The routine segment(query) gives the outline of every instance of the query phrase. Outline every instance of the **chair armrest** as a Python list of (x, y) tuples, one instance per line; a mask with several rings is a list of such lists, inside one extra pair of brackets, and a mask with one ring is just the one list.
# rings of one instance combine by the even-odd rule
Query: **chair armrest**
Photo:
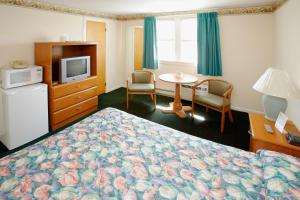
[(153, 72), (149, 72), (151, 73), (152, 81), (154, 85), (154, 89), (156, 89), (156, 77), (154, 73)]
[(127, 83), (132, 82), (132, 74), (128, 75), (126, 82), (129, 82)]
[(205, 80), (200, 81), (193, 85), (192, 88), (194, 90), (200, 85), (208, 81), (209, 81), (209, 79), (205, 79)]
[(200, 81), (193, 85), (192, 88), (192, 104), (194, 104), (194, 99), (196, 95), (196, 88), (200, 85), (208, 81), (208, 79), (207, 79)]
[(230, 98), (231, 98), (231, 94), (233, 89), (233, 86), (231, 86), (223, 95), (223, 110), (225, 106), (225, 101), (227, 100), (231, 101)]
[(223, 95), (224, 98), (230, 98), (233, 88), (232, 85)]
[(126, 82), (126, 86), (128, 89), (129, 84), (133, 83), (132, 82), (132, 74), (131, 74), (129, 75), (128, 76)]
[(154, 73), (152, 73), (153, 81), (156, 82), (156, 77)]

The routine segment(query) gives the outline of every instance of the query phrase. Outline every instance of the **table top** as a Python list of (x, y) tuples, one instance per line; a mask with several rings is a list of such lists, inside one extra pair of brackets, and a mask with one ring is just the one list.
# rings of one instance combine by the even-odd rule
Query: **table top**
[(160, 79), (163, 81), (173, 83), (184, 84), (189, 83), (193, 83), (197, 81), (199, 79), (195, 76), (187, 74), (183, 74), (183, 76), (179, 78), (180, 77), (177, 77), (175, 73), (166, 73), (168, 74), (163, 74), (159, 76), (159, 80)]
[[(283, 147), (300, 151), (300, 147), (293, 145), (289, 144), (284, 134), (280, 133), (275, 127), (275, 126), (274, 122), (267, 120), (263, 115), (255, 113), (249, 113), (249, 116), (252, 134), (252, 138), (258, 140), (278, 145)], [(292, 122), (288, 122), (285, 127), (285, 130), (289, 132), (293, 133), (297, 135), (300, 135), (300, 133), (297, 128)], [(273, 130), (273, 133), (269, 133), (265, 130), (264, 125), (265, 124), (266, 124), (270, 125)]]

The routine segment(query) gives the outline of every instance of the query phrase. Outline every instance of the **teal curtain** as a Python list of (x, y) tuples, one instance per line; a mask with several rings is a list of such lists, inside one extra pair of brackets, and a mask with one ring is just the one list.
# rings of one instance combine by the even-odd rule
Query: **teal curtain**
[(143, 66), (144, 68), (153, 69), (158, 69), (157, 47), (157, 43), (156, 26), (156, 18), (152, 16), (148, 16), (150, 17), (145, 17), (144, 22), (144, 39), (143, 58)]
[(198, 61), (197, 70), (199, 74), (214, 76), (222, 76), (222, 70), (221, 49), (220, 45), (219, 26), (217, 13), (214, 12), (210, 13), (197, 13), (197, 35), (198, 45), (197, 43), (198, 51)]

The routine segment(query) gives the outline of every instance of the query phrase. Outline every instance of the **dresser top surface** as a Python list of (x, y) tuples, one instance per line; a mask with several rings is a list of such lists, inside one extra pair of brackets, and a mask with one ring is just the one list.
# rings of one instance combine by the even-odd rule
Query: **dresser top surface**
[[(294, 149), (300, 151), (300, 147), (293, 145), (289, 144), (286, 139), (285, 134), (280, 133), (275, 127), (275, 123), (266, 119), (263, 115), (255, 113), (249, 113), (249, 117), (252, 135), (252, 139), (254, 139), (274, 144), (285, 147), (290, 149)], [(285, 127), (285, 130), (294, 134), (299, 135), (300, 135), (300, 133), (297, 128), (292, 122), (288, 122)], [(273, 130), (273, 133), (269, 133), (265, 130), (264, 125), (265, 124), (266, 124), (270, 125)]]

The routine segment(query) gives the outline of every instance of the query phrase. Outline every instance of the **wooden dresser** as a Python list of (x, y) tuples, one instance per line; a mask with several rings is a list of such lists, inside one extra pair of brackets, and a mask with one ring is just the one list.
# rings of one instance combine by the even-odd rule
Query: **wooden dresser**
[[(98, 110), (98, 97), (97, 92), (99, 85), (97, 74), (97, 43), (91, 42), (48, 42), (46, 43), (35, 43), (35, 64), (43, 66), (44, 70), (44, 83), (48, 83), (49, 93), (48, 91), (49, 105), (49, 111), (50, 129), (55, 130), (64, 126), (83, 116)], [(89, 78), (82, 80), (64, 84), (59, 84), (59, 62), (61, 58), (75, 57), (78, 56), (90, 56), (91, 71), (91, 75)]]
[[(250, 127), (250, 151), (255, 152), (259, 149), (266, 149), (284, 153), (287, 154), (300, 158), (300, 147), (298, 146), (292, 145), (288, 143), (284, 134), (282, 134), (275, 128), (274, 124), (275, 123), (268, 120), (262, 115), (255, 113), (249, 113)], [(292, 122), (288, 122), (285, 127), (285, 131), (286, 130), (295, 134), (300, 135), (300, 133)], [(268, 133), (265, 129), (263, 124), (267, 124), (271, 126), (273, 130), (273, 133)]]

